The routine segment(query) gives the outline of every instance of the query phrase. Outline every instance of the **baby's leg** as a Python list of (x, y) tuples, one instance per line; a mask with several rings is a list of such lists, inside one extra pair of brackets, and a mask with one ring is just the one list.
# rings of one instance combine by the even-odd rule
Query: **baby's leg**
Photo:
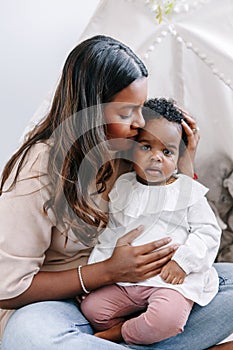
[(111, 285), (96, 290), (91, 293), (82, 301), (81, 305), (81, 309), (86, 318), (90, 321), (95, 330), (99, 331), (103, 331), (113, 327), (124, 322), (126, 316), (136, 311), (140, 310), (140, 308), (130, 297), (128, 292), (126, 292), (124, 287), (116, 285)]
[[(193, 304), (191, 300), (187, 299), (178, 292), (174, 290), (166, 288), (148, 288), (149, 295), (148, 296), (148, 307), (146, 311), (135, 318), (126, 321), (123, 325), (121, 330), (123, 339), (129, 344), (151, 344), (170, 337), (182, 332), (192, 308)], [(144, 293), (146, 292), (146, 288), (144, 288)]]

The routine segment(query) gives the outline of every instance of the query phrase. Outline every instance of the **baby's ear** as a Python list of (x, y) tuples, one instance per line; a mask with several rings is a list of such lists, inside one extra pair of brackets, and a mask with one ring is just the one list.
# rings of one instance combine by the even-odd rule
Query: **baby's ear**
[(229, 192), (233, 199), (233, 171), (228, 178), (224, 179), (223, 183), (223, 187), (227, 188)]

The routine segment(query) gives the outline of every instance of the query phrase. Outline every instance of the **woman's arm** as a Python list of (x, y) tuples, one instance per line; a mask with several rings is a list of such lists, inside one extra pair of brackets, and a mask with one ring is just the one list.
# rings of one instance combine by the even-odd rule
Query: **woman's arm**
[[(161, 268), (172, 256), (176, 247), (172, 246), (166, 247), (154, 252), (154, 250), (162, 247), (168, 243), (169, 239), (162, 239), (158, 241), (135, 247), (130, 245), (133, 239), (137, 237), (142, 231), (135, 229), (128, 233), (118, 241), (118, 245), (115, 249), (111, 258), (105, 261), (88, 265), (82, 267), (82, 276), (84, 284), (87, 290), (92, 290), (102, 286), (119, 282), (124, 282), (128, 281), (135, 282), (140, 281), (158, 274), (161, 270)], [(0, 308), (7, 309), (14, 309), (35, 302), (47, 300), (56, 300), (69, 298), (83, 293), (78, 274), (77, 269), (58, 272), (40, 272), (35, 275), (29, 288), (17, 297), (0, 301)]]

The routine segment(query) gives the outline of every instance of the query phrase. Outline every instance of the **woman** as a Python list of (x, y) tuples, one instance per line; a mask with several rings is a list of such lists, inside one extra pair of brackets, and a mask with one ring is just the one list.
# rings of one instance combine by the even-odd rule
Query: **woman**
[[(86, 265), (87, 258), (96, 241), (99, 232), (106, 224), (108, 217), (106, 210), (107, 195), (117, 177), (128, 169), (127, 161), (121, 161), (114, 151), (127, 151), (131, 146), (137, 134), (137, 129), (145, 124), (140, 110), (147, 97), (147, 71), (144, 65), (132, 51), (123, 44), (111, 38), (103, 36), (96, 36), (83, 42), (74, 49), (67, 58), (51, 109), (45, 120), (30, 133), (22, 146), (6, 165), (2, 178), (0, 204), (1, 236), (1, 251), (0, 249), (2, 279), (0, 289), (0, 306), (3, 310), (1, 324), (3, 335), (2, 350), (63, 349), (124, 349), (124, 345), (114, 344), (93, 336), (92, 329), (73, 300), (75, 296), (115, 282), (140, 281), (158, 274), (165, 263), (171, 259), (175, 246), (165, 247), (169, 240), (165, 239), (137, 247), (130, 246), (130, 242), (142, 232), (141, 227), (135, 229), (119, 240), (111, 258), (105, 261), (91, 265)], [(182, 335), (153, 345), (153, 349), (201, 349), (215, 344), (233, 332), (231, 317), (233, 307), (228, 301), (233, 291), (232, 283), (223, 286), (213, 302), (204, 308), (194, 307), (187, 327)], [(197, 128), (192, 118), (187, 116), (190, 126), (184, 125), (188, 140), (188, 150), (179, 165), (180, 171), (188, 175), (193, 175), (192, 166), (199, 135), (191, 130)], [(230, 280), (232, 274), (232, 265), (218, 264), (219, 273), (222, 281)], [(221, 307), (221, 323), (215, 316)], [(157, 252), (154, 248), (162, 248)]]

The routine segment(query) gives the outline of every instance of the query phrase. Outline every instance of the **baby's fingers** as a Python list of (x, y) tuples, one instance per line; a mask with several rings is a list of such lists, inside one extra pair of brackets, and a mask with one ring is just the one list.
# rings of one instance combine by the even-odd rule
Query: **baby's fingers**
[(167, 278), (168, 278), (169, 274), (167, 270), (166, 269), (162, 269), (161, 274), (160, 272), (160, 276), (165, 282)]

